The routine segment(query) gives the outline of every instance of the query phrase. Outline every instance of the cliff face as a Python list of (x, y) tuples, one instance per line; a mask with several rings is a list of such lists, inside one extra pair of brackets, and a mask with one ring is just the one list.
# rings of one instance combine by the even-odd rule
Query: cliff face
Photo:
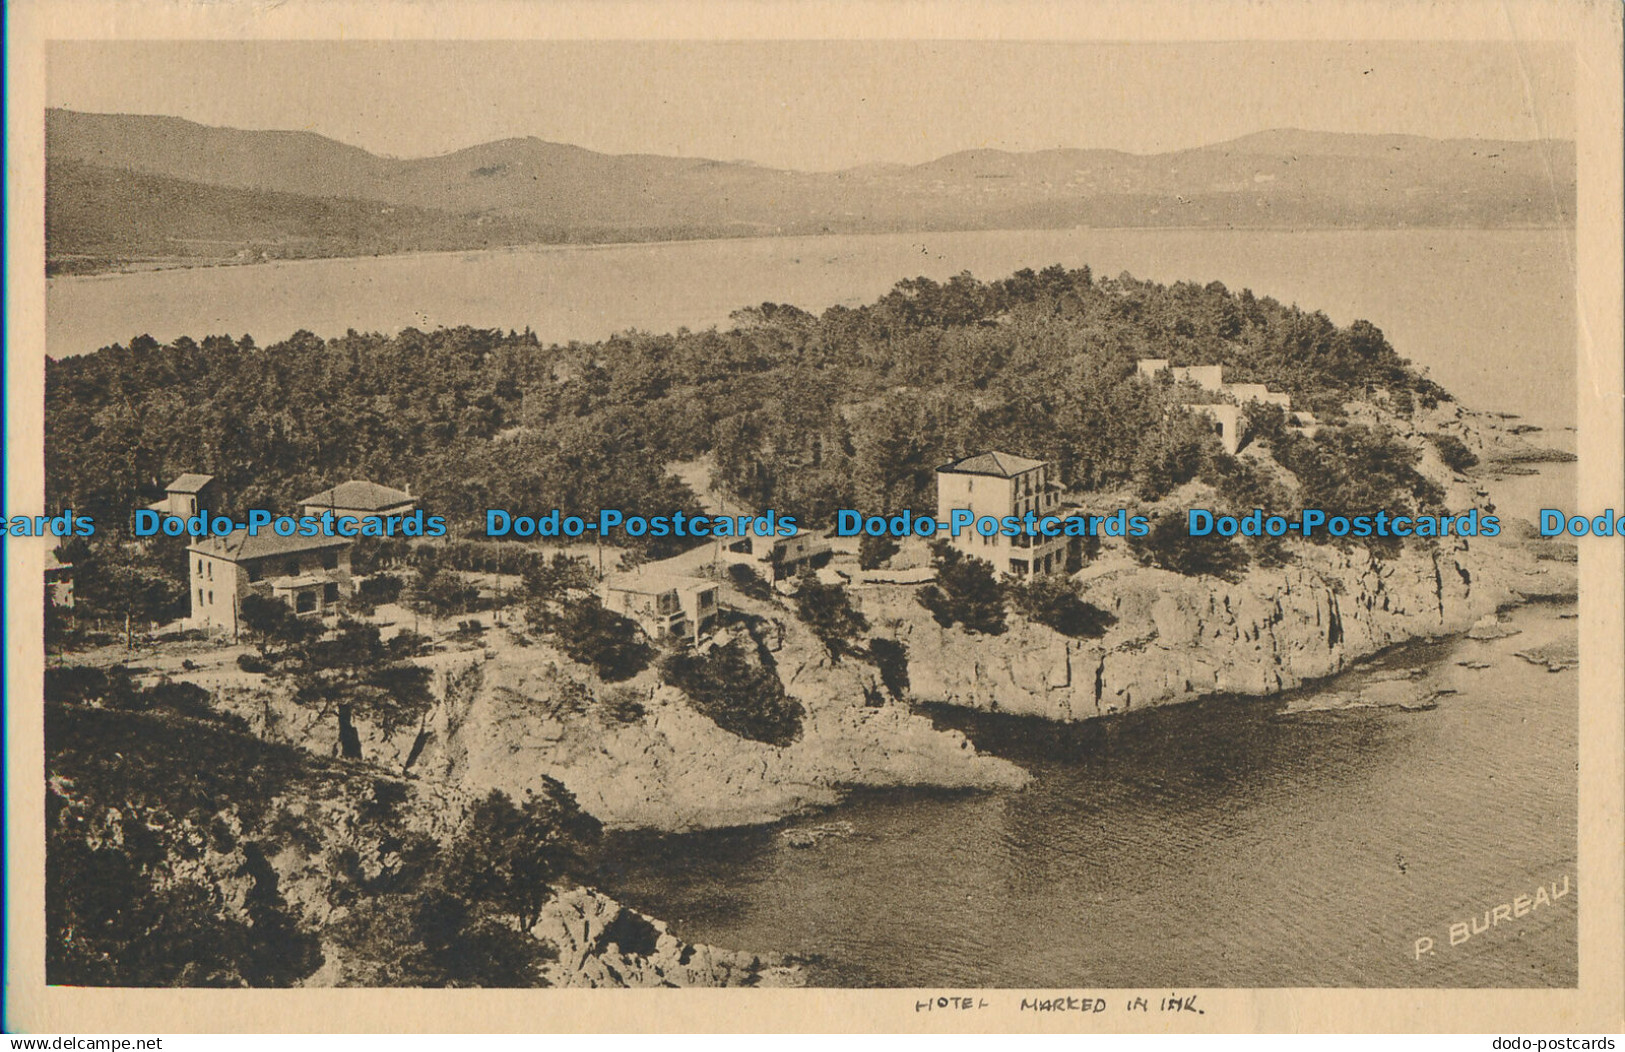
[(1345, 670), (1354, 661), (1404, 641), (1462, 633), (1481, 618), (1526, 598), (1573, 594), (1572, 568), (1536, 561), (1517, 543), (1480, 539), (1445, 539), (1434, 552), (1409, 548), (1396, 559), (1377, 559), (1364, 550), (1302, 545), (1294, 565), (1252, 572), (1238, 585), (1135, 566), (1106, 571), (1085, 580), (1083, 598), (1117, 617), (1117, 623), (1100, 640), (1077, 640), (1012, 616), (1009, 631), (999, 636), (970, 635), (960, 628), (942, 629), (914, 602), (911, 588), (865, 590), (864, 609), (882, 630), (907, 647), (911, 693), (917, 699), (1061, 720), (1082, 720), (1134, 708), (1177, 703), (1216, 693), (1267, 695)]
[[(1409, 543), (1395, 555), (1379, 558), (1364, 548), (1289, 542), (1289, 565), (1251, 570), (1238, 584), (1210, 577), (1195, 578), (1136, 565), (1120, 550), (1079, 575), (1083, 598), (1117, 619), (1101, 639), (1077, 640), (1012, 615), (1005, 635), (989, 636), (942, 628), (914, 601), (913, 588), (882, 586), (857, 590), (863, 607), (877, 631), (905, 645), (913, 698), (1060, 720), (1083, 720), (1139, 707), (1180, 703), (1210, 694), (1269, 695), (1342, 672), (1354, 662), (1400, 643), (1461, 633), (1504, 607), (1535, 599), (1572, 599), (1578, 590), (1574, 567), (1532, 541), (1533, 528), (1502, 511), (1499, 537), (1443, 537), (1431, 548)], [(1403, 418), (1370, 403), (1352, 402), (1345, 407), (1353, 421), (1384, 427), (1418, 451), (1418, 470), (1443, 488), (1447, 508), (1487, 507), (1497, 471), (1512, 463), (1573, 460), (1571, 455), (1533, 445), (1523, 434), (1537, 429), (1505, 424), (1502, 418), (1446, 402)], [(1480, 474), (1461, 474), (1445, 464), (1431, 438), (1455, 436), (1485, 465)]]
[[(833, 661), (819, 641), (786, 610), (735, 597), (769, 626), (760, 633), (785, 690), (806, 709), (800, 738), (784, 748), (749, 740), (719, 728), (649, 669), (623, 684), (606, 685), (546, 644), (519, 645), (503, 631), (489, 633), (487, 649), (435, 657), (437, 702), (422, 724), (385, 734), (376, 727), (358, 723), (365, 758), (472, 795), (499, 788), (517, 800), (545, 774), (565, 784), (585, 810), (610, 827), (639, 827), (675, 831), (770, 822), (795, 813), (836, 803), (850, 786), (1019, 789), (1029, 776), (1009, 761), (981, 754), (957, 731), (939, 730), (904, 703), (889, 700), (874, 668), (857, 660)], [(236, 708), (260, 733), (331, 756), (337, 753), (336, 726), (283, 699), (267, 701), (263, 692), (245, 692)]]
[(873, 669), (852, 660), (834, 664), (817, 640), (793, 619), (780, 615), (773, 627), (774, 663), (786, 689), (806, 710), (800, 739), (784, 748), (736, 737), (695, 711), (675, 688), (661, 683), (651, 669), (623, 686), (592, 688), (596, 697), (619, 691), (644, 710), (639, 718), (607, 718), (599, 704), (552, 705), (564, 681), (581, 672), (542, 647), (505, 651), (470, 675), (463, 689), (452, 691), (433, 719), (431, 744), (420, 761), (429, 773), (481, 792), (492, 787), (518, 794), (542, 772), (564, 782), (586, 810), (610, 826), (680, 830), (768, 822), (811, 808), (835, 804), (846, 787), (924, 785), (953, 788), (1018, 788), (1028, 776), (1010, 762), (978, 754), (961, 733), (939, 731), (904, 705), (886, 701)]

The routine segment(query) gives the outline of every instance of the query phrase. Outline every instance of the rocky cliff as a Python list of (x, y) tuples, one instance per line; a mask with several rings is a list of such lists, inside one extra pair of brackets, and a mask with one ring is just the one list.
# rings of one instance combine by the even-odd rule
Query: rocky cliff
[[(381, 765), (475, 794), (499, 788), (518, 799), (545, 774), (565, 784), (586, 811), (610, 827), (640, 827), (674, 831), (762, 823), (838, 802), (847, 788), (917, 786), (959, 789), (1019, 789), (1029, 776), (1009, 761), (978, 753), (962, 733), (937, 729), (907, 704), (888, 697), (874, 667), (852, 658), (837, 663), (785, 607), (732, 595), (729, 601), (751, 614), (784, 688), (805, 710), (800, 736), (782, 748), (738, 737), (699, 713), (651, 667), (623, 684), (606, 684), (550, 646), (497, 630), (488, 634), (486, 648), (435, 656), (437, 702), (421, 725), (387, 733), (361, 723), (363, 755)], [(334, 723), (256, 686), (238, 693), (232, 707), (262, 734), (328, 755), (337, 754)]]
[[(1499, 537), (1442, 538), (1434, 545), (1408, 543), (1396, 555), (1380, 557), (1364, 548), (1293, 542), (1288, 566), (1252, 570), (1237, 584), (1210, 577), (1190, 577), (1134, 564), (1121, 550), (1080, 574), (1084, 599), (1117, 618), (1100, 640), (1073, 639), (1013, 616), (1006, 634), (989, 637), (941, 627), (913, 600), (913, 588), (878, 586), (857, 591), (863, 608), (878, 630), (906, 647), (913, 698), (1068, 721), (1086, 719), (1136, 708), (1177, 703), (1212, 694), (1268, 695), (1346, 670), (1352, 663), (1399, 643), (1465, 632), (1481, 619), (1520, 601), (1572, 599), (1577, 590), (1575, 568), (1532, 541), (1529, 523), (1504, 517)], [(1408, 420), (1361, 403), (1350, 403), (1351, 418), (1386, 426), (1419, 449), (1419, 469), (1443, 486), (1449, 508), (1488, 507), (1496, 468), (1509, 464), (1573, 459), (1567, 454), (1537, 447), (1495, 417), (1445, 402)], [(1483, 472), (1462, 475), (1443, 464), (1427, 435), (1453, 435), (1485, 463)]]
[(1517, 546), (1472, 539), (1451, 539), (1433, 551), (1409, 550), (1396, 559), (1379, 559), (1362, 549), (1304, 546), (1293, 566), (1252, 572), (1238, 584), (1128, 565), (1093, 575), (1084, 584), (1084, 598), (1118, 618), (1101, 640), (1077, 640), (1013, 617), (1009, 631), (999, 636), (971, 635), (958, 626), (945, 630), (914, 602), (911, 589), (872, 589), (862, 592), (865, 611), (882, 630), (907, 648), (911, 694), (917, 699), (1061, 720), (1082, 720), (1134, 708), (1179, 703), (1210, 694), (1268, 695), (1343, 671), (1356, 661), (1402, 642), (1464, 632), (1481, 618), (1530, 595), (1557, 596), (1573, 590), (1572, 567), (1537, 563)]

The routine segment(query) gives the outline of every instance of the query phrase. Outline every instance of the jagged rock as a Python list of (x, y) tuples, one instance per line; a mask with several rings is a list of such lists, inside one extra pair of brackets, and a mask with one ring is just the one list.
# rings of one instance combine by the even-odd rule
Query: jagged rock
[[(745, 636), (778, 648), (772, 659), (788, 691), (806, 710), (800, 738), (784, 748), (748, 740), (719, 728), (650, 670), (611, 688), (543, 642), (520, 647), (500, 634), (488, 636), (485, 651), (437, 656), (432, 687), (438, 700), (421, 724), (388, 733), (358, 720), (364, 756), (381, 764), (413, 775), (467, 795), (482, 795), (495, 787), (519, 799), (546, 774), (574, 792), (582, 808), (613, 828), (641, 827), (675, 831), (773, 822), (788, 816), (837, 804), (850, 786), (1015, 789), (1027, 784), (1028, 774), (1010, 761), (978, 753), (961, 732), (939, 729), (905, 704), (874, 700), (888, 697), (873, 668), (854, 659), (835, 664), (811, 632), (782, 609), (732, 596), (733, 601), (762, 617)], [(263, 735), (332, 756), (338, 752), (336, 727), (284, 697), (259, 692), (228, 703)], [(597, 700), (610, 689), (635, 693), (644, 714), (627, 722), (608, 716)]]
[(671, 934), (662, 922), (624, 906), (594, 889), (579, 888), (558, 895), (544, 907), (540, 918), (531, 931), (532, 936), (557, 948), (558, 960), (544, 967), (544, 975), (552, 985), (567, 987), (636, 987), (805, 986), (805, 969), (778, 956), (723, 950), (701, 944), (686, 944)]
[(1497, 614), (1492, 613), (1475, 622), (1466, 634), (1470, 638), (1477, 640), (1491, 640), (1503, 638), (1518, 634), (1519, 630), (1501, 624)]
[(780, 835), (790, 847), (802, 849), (813, 847), (827, 839), (847, 839), (857, 832), (852, 822), (838, 821), (810, 826), (781, 830)]
[(1574, 638), (1565, 638), (1516, 652), (1516, 656), (1535, 665), (1544, 665), (1551, 673), (1579, 667), (1578, 640)]

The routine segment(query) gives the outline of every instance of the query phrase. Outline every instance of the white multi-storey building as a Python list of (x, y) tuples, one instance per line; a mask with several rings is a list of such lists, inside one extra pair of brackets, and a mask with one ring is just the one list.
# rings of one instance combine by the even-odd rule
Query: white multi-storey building
[[(991, 450), (937, 468), (937, 521), (946, 525), (955, 510), (968, 510), (978, 519), (985, 517), (1023, 519), (1029, 511), (1038, 519), (1057, 513), (1060, 506), (1060, 486), (1050, 480), (1051, 466), (1045, 462)], [(990, 561), (997, 572), (1021, 575), (1064, 571), (1068, 540), (1065, 536), (1050, 537), (1027, 535), (1007, 536), (1001, 531), (987, 537), (973, 528), (948, 540), (963, 553)]]

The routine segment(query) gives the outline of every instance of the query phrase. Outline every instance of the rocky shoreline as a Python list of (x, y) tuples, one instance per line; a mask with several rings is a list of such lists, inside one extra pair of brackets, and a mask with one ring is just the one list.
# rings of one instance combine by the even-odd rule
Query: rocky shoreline
[[(1504, 516), (1498, 537), (1442, 538), (1431, 546), (1406, 544), (1395, 557), (1379, 557), (1363, 547), (1294, 543), (1292, 562), (1277, 568), (1255, 568), (1236, 584), (1138, 566), (1120, 550), (1080, 574), (1085, 599), (1117, 619), (1101, 639), (1079, 640), (1021, 620), (1000, 636), (974, 636), (957, 627), (945, 630), (920, 612), (902, 590), (866, 590), (864, 608), (879, 629), (908, 649), (911, 691), (916, 699), (1063, 721), (1092, 719), (1134, 709), (1187, 702), (1209, 695), (1271, 696), (1332, 676), (1401, 643), (1466, 633), (1501, 610), (1526, 602), (1571, 600), (1579, 590), (1570, 546), (1539, 539), (1532, 524)], [(1408, 421), (1363, 404), (1350, 404), (1351, 418), (1393, 429), (1423, 454), (1419, 469), (1444, 487), (1449, 507), (1491, 506), (1501, 464), (1569, 463), (1573, 454), (1534, 445), (1503, 417), (1444, 403)], [(1424, 437), (1453, 434), (1480, 460), (1480, 468), (1464, 473), (1447, 467)]]
[[(548, 644), (496, 628), (478, 648), (433, 657), (437, 701), (421, 725), (390, 731), (359, 724), (364, 757), (411, 783), (429, 811), (446, 817), (493, 788), (519, 799), (545, 775), (561, 782), (607, 828), (677, 832), (768, 823), (834, 806), (854, 787), (1020, 790), (1029, 774), (1008, 760), (980, 753), (961, 732), (936, 727), (913, 703), (928, 702), (1070, 722), (1222, 695), (1271, 696), (1347, 671), (1399, 644), (1466, 633), (1494, 633), (1498, 612), (1524, 602), (1573, 598), (1577, 567), (1515, 520), (1497, 538), (1449, 538), (1380, 558), (1364, 548), (1296, 543), (1288, 565), (1254, 569), (1235, 584), (1144, 567), (1109, 552), (1080, 575), (1085, 599), (1116, 619), (1100, 639), (1075, 639), (1012, 615), (1008, 632), (992, 637), (939, 626), (914, 600), (914, 584), (854, 585), (849, 592), (878, 637), (890, 639), (906, 654), (908, 690), (894, 697), (875, 667), (854, 657), (837, 660), (785, 604), (729, 594), (744, 618), (728, 631), (757, 644), (805, 715), (798, 739), (778, 747), (722, 731), (652, 668), (621, 684), (606, 684)], [(560, 951), (547, 980), (565, 986), (800, 985), (805, 971), (780, 958), (685, 944), (660, 923), (588, 887), (559, 894), (531, 933)], [(1447, 406), (1450, 418), (1420, 422), (1416, 433), (1456, 433), (1481, 458), (1486, 470), (1460, 475), (1434, 460), (1422, 466), (1448, 491), (1452, 507), (1486, 504), (1494, 465), (1541, 461), (1542, 452), (1482, 415)], [(218, 693), (223, 707), (246, 720), (256, 736), (329, 756), (339, 753), (335, 727), (258, 683)], [(1344, 693), (1297, 704), (1306, 710), (1374, 707), (1425, 708), (1435, 703), (1402, 674), (1385, 674)], [(1526, 659), (1556, 669), (1569, 666), (1570, 655), (1540, 652)], [(343, 982), (326, 968), (311, 982)]]
[[(1086, 599), (1116, 619), (1103, 638), (1075, 639), (1012, 615), (1008, 632), (993, 637), (940, 626), (914, 601), (914, 585), (855, 585), (848, 591), (878, 636), (896, 641), (906, 654), (908, 687), (903, 697), (892, 697), (874, 666), (856, 658), (836, 660), (785, 604), (730, 593), (728, 599), (755, 627), (748, 630), (806, 713), (799, 739), (783, 747), (740, 738), (701, 715), (651, 668), (622, 684), (607, 685), (545, 643), (494, 629), (481, 648), (435, 657), (437, 702), (422, 724), (389, 733), (361, 724), (363, 755), (388, 768), (471, 795), (497, 788), (517, 797), (544, 775), (560, 780), (605, 827), (673, 832), (768, 823), (835, 805), (854, 787), (925, 787), (978, 790), (1019, 790), (1029, 775), (1013, 763), (981, 753), (959, 731), (939, 729), (912, 704), (927, 701), (1069, 722), (1218, 695), (1274, 695), (1333, 675), (1398, 644), (1468, 632), (1498, 611), (1525, 601), (1570, 599), (1577, 592), (1575, 566), (1514, 520), (1497, 538), (1443, 538), (1431, 547), (1407, 545), (1394, 557), (1379, 557), (1362, 547), (1296, 543), (1288, 565), (1254, 569), (1235, 584), (1139, 566), (1122, 552), (1100, 559), (1080, 575)], [(1446, 403), (1400, 429), (1386, 412), (1374, 417), (1424, 450), (1421, 469), (1445, 487), (1451, 507), (1485, 506), (1493, 463), (1551, 458), (1497, 418)], [(336, 755), (333, 725), (257, 686), (221, 695), (261, 736)], [(1465, 475), (1445, 467), (1422, 436), (1455, 433), (1486, 467)], [(607, 718), (601, 700), (612, 694), (638, 712), (632, 719)]]
[(1403, 643), (1464, 633), (1483, 619), (1524, 601), (1570, 599), (1577, 590), (1572, 566), (1538, 561), (1520, 541), (1460, 539), (1443, 542), (1434, 552), (1409, 550), (1396, 559), (1379, 559), (1360, 549), (1306, 548), (1295, 565), (1253, 572), (1235, 586), (1141, 567), (1110, 569), (1087, 580), (1085, 598), (1117, 619), (1102, 640), (1073, 640), (1040, 625), (1020, 623), (1002, 636), (970, 638), (960, 627), (945, 629), (915, 614), (904, 596), (866, 596), (871, 616), (908, 650), (911, 690), (917, 699), (1062, 721), (1096, 718), (1138, 708), (1181, 703), (1214, 694), (1262, 696), (1284, 692), (1347, 670), (1356, 662)]

